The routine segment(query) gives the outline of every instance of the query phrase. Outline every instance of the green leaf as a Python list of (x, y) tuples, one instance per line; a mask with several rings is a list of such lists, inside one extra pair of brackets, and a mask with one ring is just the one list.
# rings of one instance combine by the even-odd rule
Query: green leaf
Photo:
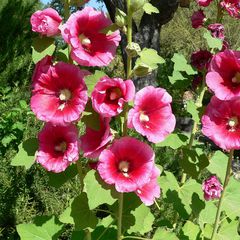
[(239, 216), (240, 210), (240, 182), (231, 177), (231, 178), (226, 188), (225, 194), (222, 203), (222, 208), (225, 212), (229, 218), (234, 219)]
[(45, 217), (40, 217), (42, 218), (41, 223), (42, 224), (23, 224), (17, 225), (17, 231), (21, 238), (21, 240), (57, 240), (60, 234), (63, 227), (63, 224), (59, 223), (55, 217), (54, 216), (52, 217), (46, 221), (42, 221), (43, 220), (47, 218)]
[(56, 53), (56, 57), (58, 61), (63, 61), (68, 63), (69, 59), (68, 52), (68, 48), (64, 48), (66, 49), (61, 49)]
[(226, 171), (228, 160), (228, 156), (222, 152), (220, 151), (216, 151), (210, 160), (210, 163), (208, 167), (207, 166), (208, 171), (212, 173), (212, 174), (216, 174), (219, 179), (220, 177), (220, 179), (223, 184), (225, 177)]
[(83, 231), (73, 231), (71, 238), (71, 240), (85, 240), (85, 232)]
[(57, 188), (61, 187), (64, 184), (69, 180), (75, 177), (77, 174), (78, 173), (77, 170), (76, 164), (72, 164), (72, 165), (68, 167), (65, 171), (60, 173), (56, 173), (48, 172), (49, 181), (49, 185), (50, 185)]
[(119, 29), (119, 26), (117, 24), (113, 23), (112, 24), (108, 26), (102, 30), (100, 32), (107, 35), (110, 35)]
[(215, 238), (215, 240), (239, 240), (240, 238), (240, 234), (239, 236), (238, 231), (239, 221), (237, 220), (231, 221), (229, 224), (229, 222), (225, 220), (219, 230)]
[(213, 202), (212, 201), (208, 201), (204, 203), (206, 204), (204, 209), (200, 212), (198, 222), (199, 220), (199, 225), (202, 230), (204, 228), (204, 224), (206, 224), (207, 223), (212, 225), (214, 223), (217, 210), (217, 208)]
[(84, 79), (88, 89), (88, 95), (91, 96), (91, 94), (96, 84), (100, 79), (101, 78), (105, 76), (106, 76), (108, 75), (103, 72), (98, 70), (96, 70), (94, 74), (86, 76), (85, 77)]
[(174, 62), (174, 71), (185, 72), (189, 75), (193, 75), (197, 73), (192, 67), (191, 65), (187, 63), (187, 61), (183, 55), (176, 53), (175, 53), (171, 60)]
[(75, 230), (81, 230), (86, 228), (90, 228), (94, 229), (96, 226), (98, 221), (96, 216), (95, 216), (94, 212), (89, 209), (87, 193), (83, 192), (73, 200), (68, 208), (61, 214), (60, 219), (61, 222), (66, 223), (75, 224)]
[(18, 152), (12, 160), (11, 163), (12, 166), (23, 166), (27, 169), (28, 169), (32, 166), (35, 161), (35, 154), (38, 148), (38, 140), (35, 138), (31, 138), (21, 143), (18, 147), (19, 151)]
[(152, 240), (176, 240), (180, 239), (175, 235), (176, 234), (166, 229), (162, 228), (158, 228), (153, 237)]
[(157, 13), (159, 13), (159, 10), (150, 3), (145, 3), (143, 6), (143, 10), (148, 14)]
[(214, 49), (221, 50), (222, 48), (223, 43), (221, 39), (212, 37), (211, 33), (209, 32), (211, 31), (205, 31), (204, 35), (202, 36), (205, 38), (210, 49)]
[(32, 57), (33, 61), (35, 64), (47, 55), (51, 55), (50, 56), (54, 53), (55, 49), (54, 40), (53, 38), (42, 37), (38, 37), (38, 38), (33, 39), (32, 52)]
[(199, 112), (195, 103), (191, 100), (189, 101), (187, 101), (187, 106), (186, 108), (187, 112), (191, 114), (192, 115), (192, 119), (196, 122), (198, 123), (199, 121), (200, 123)]
[(136, 61), (135, 69), (138, 66), (144, 65), (152, 69), (154, 69), (158, 68), (158, 64), (162, 64), (166, 62), (165, 61), (162, 57), (161, 58), (158, 54), (156, 50), (152, 49), (145, 48), (139, 53), (139, 57)]
[(129, 228), (128, 233), (139, 233), (142, 235), (144, 235), (146, 233), (151, 231), (152, 230), (152, 226), (154, 221), (154, 217), (150, 210), (151, 209), (147, 207), (143, 204), (141, 205), (133, 211), (131, 212), (132, 214), (135, 218), (135, 224)]
[(186, 78), (180, 73), (182, 72), (177, 71), (173, 71), (173, 75), (168, 77), (171, 84), (175, 84), (177, 81), (181, 80), (185, 80)]
[(181, 230), (181, 240), (194, 240), (192, 239), (197, 240), (198, 238), (198, 236), (200, 232), (200, 230), (199, 226), (190, 221), (187, 221), (184, 225), (182, 229)]
[(188, 138), (188, 137), (182, 134), (179, 134), (173, 133), (171, 134), (162, 142), (156, 144), (157, 147), (169, 147), (175, 150), (176, 149), (180, 148), (182, 146), (187, 142)]
[[(101, 180), (97, 172), (93, 171), (89, 171), (85, 177), (84, 179), (85, 187), (84, 189), (88, 196), (89, 201), (88, 199), (89, 208), (92, 209), (93, 209), (102, 204), (106, 203), (110, 205), (114, 203), (117, 200), (113, 198), (111, 192), (111, 188)], [(117, 197), (117, 195), (114, 196)]]

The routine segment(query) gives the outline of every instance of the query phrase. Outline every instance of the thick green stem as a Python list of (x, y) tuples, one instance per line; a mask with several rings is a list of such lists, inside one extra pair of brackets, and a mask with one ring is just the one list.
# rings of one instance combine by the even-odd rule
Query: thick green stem
[(118, 228), (117, 240), (122, 240), (122, 221), (123, 205), (123, 193), (120, 193), (119, 196), (118, 202), (119, 206), (118, 219), (118, 223), (117, 230)]
[(211, 240), (214, 240), (219, 226), (219, 220), (220, 220), (222, 204), (224, 197), (227, 185), (228, 185), (231, 174), (232, 159), (233, 159), (234, 154), (234, 150), (231, 150), (229, 154), (228, 164), (227, 166), (225, 178), (223, 187), (223, 191), (222, 191), (220, 199), (218, 203), (217, 213), (216, 214), (214, 226), (211, 238)]
[(84, 178), (82, 167), (82, 164), (81, 159), (76, 162), (78, 173), (79, 178), (80, 182), (80, 191), (82, 194), (84, 187), (83, 177)]

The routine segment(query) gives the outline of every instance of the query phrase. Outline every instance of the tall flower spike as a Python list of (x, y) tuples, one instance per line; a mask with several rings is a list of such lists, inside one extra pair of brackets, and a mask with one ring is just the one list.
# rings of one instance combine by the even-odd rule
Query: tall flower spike
[(105, 16), (104, 12), (97, 11), (90, 7), (86, 7), (82, 10), (72, 14), (66, 23), (62, 27), (62, 35), (64, 39), (67, 43), (71, 45), (71, 58), (81, 65), (86, 66), (105, 66), (109, 64), (113, 59), (116, 53), (116, 49), (121, 39), (119, 31), (116, 31), (111, 34), (107, 34), (103, 33), (104, 29), (112, 24), (111, 20)]

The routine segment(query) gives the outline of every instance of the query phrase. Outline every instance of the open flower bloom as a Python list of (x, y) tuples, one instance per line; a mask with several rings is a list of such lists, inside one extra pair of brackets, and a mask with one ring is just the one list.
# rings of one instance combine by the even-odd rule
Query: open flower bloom
[(209, 104), (206, 109), (206, 111), (202, 118), (202, 126), (203, 124), (202, 130), (203, 134), (209, 138), (217, 145), (222, 149), (227, 150), (240, 149), (240, 107), (239, 109), (240, 103), (240, 98), (236, 98), (231, 100), (225, 101), (219, 100), (217, 97), (213, 96)]
[(219, 4), (224, 8), (225, 8), (227, 12), (228, 12), (230, 16), (235, 18), (240, 19), (240, 4), (239, 0), (224, 0)]
[(202, 185), (202, 189), (204, 193), (204, 196), (205, 200), (210, 201), (208, 200), (219, 199), (221, 197), (221, 193), (223, 190), (223, 188), (221, 184), (216, 176), (212, 176), (208, 178), (208, 179), (204, 181)]
[(87, 72), (81, 70), (76, 66), (62, 62), (58, 62), (55, 66), (51, 67), (51, 71), (46, 74), (42, 74), (39, 79), (35, 82), (32, 96), (31, 101), (31, 107), (32, 111), (36, 114), (37, 118), (41, 120), (46, 122), (50, 122), (54, 124), (59, 124), (63, 125), (78, 120), (80, 116), (84, 109), (88, 99), (87, 93), (87, 89), (83, 79)]
[(116, 31), (108, 35), (102, 32), (104, 29), (112, 24), (111, 20), (105, 16), (104, 12), (97, 11), (90, 7), (85, 7), (83, 10), (73, 13), (68, 20), (63, 26), (61, 31), (64, 39), (67, 43), (71, 45), (71, 58), (81, 65), (86, 66), (105, 66), (109, 64), (113, 59), (115, 55), (117, 46), (118, 46), (121, 39), (119, 31)]
[(216, 23), (208, 25), (207, 29), (210, 31), (212, 36), (216, 38), (218, 38), (222, 40), (224, 40), (225, 36), (224, 31), (224, 27), (223, 25), (218, 23)]
[(42, 165), (47, 171), (51, 171), (57, 173), (64, 171), (71, 163), (77, 161), (79, 156), (79, 151), (78, 132), (77, 128), (72, 124), (65, 126), (55, 126), (49, 123), (47, 123), (39, 134), (38, 136), (39, 142), (39, 149), (37, 153), (36, 161)]
[(109, 124), (111, 119), (109, 118), (104, 118), (100, 116), (99, 117), (100, 124), (100, 128), (99, 130), (95, 130), (88, 127), (87, 126), (85, 135), (81, 136), (80, 139), (81, 150), (84, 152), (84, 157), (91, 158), (98, 158), (102, 150), (106, 148), (106, 146), (113, 138), (113, 137), (110, 131), (110, 126)]
[(172, 101), (172, 97), (168, 94), (166, 90), (161, 88), (155, 88), (152, 86), (148, 86), (137, 92), (135, 98), (134, 103), (134, 107), (129, 111), (128, 118), (128, 128), (135, 128), (136, 131), (146, 137), (150, 142), (157, 143), (162, 141), (174, 130), (176, 122), (175, 116), (172, 113), (171, 105), (170, 105)]
[(225, 50), (224, 52), (220, 52), (213, 57), (211, 62), (209, 66), (209, 70), (206, 76), (206, 82), (208, 87), (215, 93), (216, 97), (222, 100), (228, 100), (232, 98), (240, 95), (240, 51)]
[(30, 21), (32, 26), (32, 31), (37, 32), (44, 36), (48, 36), (49, 37), (54, 36), (60, 33), (59, 27), (60, 23), (61, 25), (62, 19), (56, 10), (55, 10), (51, 8), (48, 8), (41, 11), (42, 10), (39, 10), (32, 14)]
[(210, 6), (208, 5), (213, 1), (211, 0), (197, 0), (198, 5), (204, 7)]
[(206, 20), (206, 17), (203, 11), (201, 10), (197, 10), (199, 11), (194, 12), (191, 18), (192, 26), (193, 28), (198, 29), (196, 28), (201, 28)]
[(191, 56), (191, 65), (195, 67), (198, 71), (207, 70), (208, 67), (211, 60), (212, 56), (211, 52), (210, 52), (206, 50), (198, 50), (200, 51), (193, 52)]
[(108, 77), (104, 77), (100, 79), (100, 80), (96, 85), (92, 93), (91, 100), (92, 98), (92, 105), (95, 111), (97, 112), (104, 117), (109, 117), (116, 116), (122, 112), (125, 102), (127, 102), (133, 100), (135, 93), (135, 87), (132, 81), (130, 80), (123, 81), (122, 79), (118, 78), (114, 78), (112, 79)]
[(136, 193), (140, 198), (143, 203), (147, 206), (149, 206), (153, 204), (155, 200), (155, 198), (159, 198), (160, 196), (160, 189), (157, 179), (160, 175), (160, 171), (156, 165), (153, 169), (152, 174), (148, 183), (146, 184), (141, 188), (137, 189)]
[(154, 160), (155, 156), (153, 151), (151, 147), (144, 143), (134, 138), (130, 137), (124, 137), (114, 141), (112, 145), (109, 148), (102, 151), (99, 157), (98, 168), (97, 168), (102, 179), (107, 183), (115, 186), (116, 190), (119, 192), (131, 192), (136, 191), (141, 188), (148, 183), (151, 177), (154, 166)]

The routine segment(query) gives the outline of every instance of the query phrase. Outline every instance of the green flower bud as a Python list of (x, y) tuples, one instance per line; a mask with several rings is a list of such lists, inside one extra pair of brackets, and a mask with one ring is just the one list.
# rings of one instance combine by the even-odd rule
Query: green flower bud
[(124, 12), (117, 8), (116, 10), (115, 19), (115, 24), (121, 28), (123, 28), (127, 23), (127, 16)]
[(133, 43), (128, 44), (126, 48), (127, 55), (132, 58), (138, 56), (138, 55), (141, 51), (141, 48), (138, 43), (131, 42)]
[(134, 75), (138, 77), (143, 77), (151, 73), (152, 71), (152, 69), (148, 66), (142, 63), (140, 65), (136, 65), (133, 70), (134, 71)]

